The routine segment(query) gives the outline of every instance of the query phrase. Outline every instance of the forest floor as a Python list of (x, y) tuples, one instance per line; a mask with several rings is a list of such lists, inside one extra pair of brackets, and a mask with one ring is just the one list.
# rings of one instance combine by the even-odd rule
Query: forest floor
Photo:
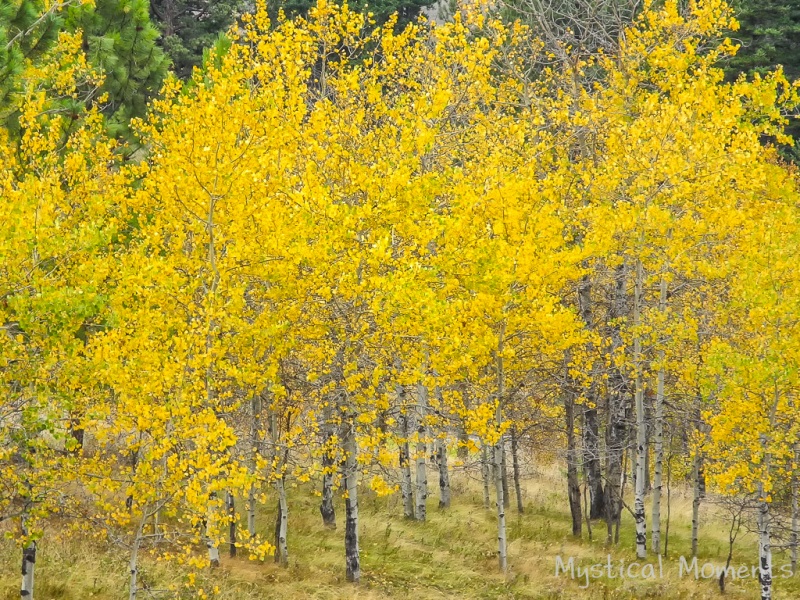
[[(360, 493), (362, 580), (358, 587), (344, 582), (343, 505), (337, 497), (338, 530), (324, 529), (318, 510), (318, 497), (303, 489), (289, 489), (289, 567), (224, 556), (220, 568), (204, 571), (196, 580), (211, 597), (221, 599), (350, 599), (411, 598), (415, 600), (449, 598), (480, 599), (705, 599), (722, 598), (710, 566), (695, 580), (694, 572), (681, 574), (681, 555), (690, 566), (691, 500), (690, 490), (672, 487), (668, 558), (648, 557), (651, 568), (630, 567), (631, 577), (618, 577), (621, 560), (626, 571), (635, 558), (631, 515), (623, 515), (620, 543), (610, 551), (613, 578), (607, 577), (608, 550), (605, 546), (605, 524), (599, 520), (593, 524), (593, 541), (589, 541), (585, 527), (582, 541), (572, 537), (564, 474), (555, 468), (531, 471), (523, 483), (524, 514), (517, 514), (514, 495), (507, 511), (509, 570), (505, 576), (498, 571), (496, 551), (496, 517), (494, 509), (484, 510), (480, 483), (456, 472), (453, 476), (453, 502), (450, 510), (439, 510), (435, 474), (431, 469), (427, 523), (404, 520), (398, 496), (380, 498), (370, 491)], [(127, 569), (125, 552), (104, 550), (93, 541), (64, 540), (52, 534), (41, 541), (36, 567), (36, 600), (118, 599), (127, 597)], [(721, 567), (727, 555), (729, 526), (708, 502), (702, 505), (698, 569), (708, 562)], [(758, 598), (758, 582), (749, 575), (756, 562), (756, 543), (754, 535), (742, 531), (736, 543), (732, 565), (749, 577), (728, 582), (725, 599)], [(0, 600), (19, 598), (19, 551), (8, 541), (0, 541)], [(181, 583), (187, 576), (146, 558), (142, 559), (140, 582), (154, 590)], [(800, 577), (786, 578), (780, 568), (789, 562), (787, 554), (775, 553), (774, 560), (776, 599), (800, 598)], [(574, 557), (575, 580), (567, 573), (556, 574), (556, 557), (566, 563)], [(157, 593), (144, 589), (137, 600), (178, 597), (178, 592)], [(588, 586), (576, 567), (597, 566)], [(275, 516), (263, 514), (258, 525), (267, 530)], [(196, 590), (180, 597), (198, 597)]]

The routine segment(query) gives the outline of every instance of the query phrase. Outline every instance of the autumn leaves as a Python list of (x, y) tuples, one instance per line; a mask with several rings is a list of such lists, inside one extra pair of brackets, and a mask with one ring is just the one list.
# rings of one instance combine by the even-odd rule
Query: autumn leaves
[[(138, 551), (147, 545), (162, 549), (163, 557), (205, 566), (196, 549), (205, 542), (211, 562), (218, 561), (222, 539), (258, 558), (274, 552), (285, 565), (292, 549), (287, 481), (321, 483), (325, 526), (337, 523), (332, 501), (336, 488), (345, 499), (344, 555), (348, 580), (359, 581), (358, 491), (366, 476), (381, 494), (423, 490), (428, 449), (435, 446), (441, 481), (447, 483), (448, 447), (460, 444), (493, 465), (500, 566), (507, 568), (505, 439), (531, 444), (538, 424), (567, 416), (571, 434), (586, 412), (602, 407), (608, 441), (603, 452), (605, 503), (608, 528), (618, 518), (626, 404), (634, 404), (640, 444), (636, 504), (640, 555), (647, 551), (643, 497), (645, 393), (656, 387), (656, 474), (663, 466), (664, 397), (688, 398), (688, 411), (712, 410), (712, 432), (737, 425), (725, 416), (734, 402), (753, 402), (745, 383), (781, 381), (764, 436), (709, 452), (722, 484), (743, 481), (726, 468), (752, 449), (768, 452), (781, 474), (790, 456), (770, 448), (790, 438), (771, 433), (794, 406), (786, 361), (796, 346), (778, 315), (792, 311), (795, 230), (770, 238), (770, 214), (795, 223), (794, 180), (760, 138), (780, 134), (780, 111), (797, 101), (793, 89), (780, 76), (723, 86), (715, 62), (730, 46), (696, 52), (729, 21), (726, 7), (711, 1), (681, 15), (674, 4), (646, 11), (616, 54), (555, 67), (526, 30), (466, 9), (446, 25), (369, 29), (362, 15), (321, 2), (306, 20), (269, 22), (264, 5), (246, 19), (231, 49), (184, 88), (170, 80), (146, 122), (135, 124), (146, 150), (138, 164), (120, 164), (93, 113), (72, 128), (47, 113), (46, 97), (33, 91), (23, 105), (23, 140), (4, 139), (2, 254), (2, 377), (9, 394), (1, 465), (17, 489), (1, 507), (25, 523), (21, 541), (27, 549), (48, 516), (69, 506), (106, 537), (130, 548), (131, 598), (135, 596)], [(266, 503), (279, 507), (274, 536), (256, 532), (255, 513)], [(737, 269), (781, 274), (778, 287), (753, 277), (733, 279)], [(65, 500), (54, 472), (69, 480), (73, 493)], [(775, 264), (755, 266), (769, 244)], [(599, 83), (587, 84), (584, 69), (603, 72)], [(406, 511), (424, 519), (425, 507), (409, 503)], [(759, 472), (765, 503), (772, 484)], [(247, 527), (238, 527), (238, 513), (247, 511)], [(768, 406), (748, 404), (754, 415)]]

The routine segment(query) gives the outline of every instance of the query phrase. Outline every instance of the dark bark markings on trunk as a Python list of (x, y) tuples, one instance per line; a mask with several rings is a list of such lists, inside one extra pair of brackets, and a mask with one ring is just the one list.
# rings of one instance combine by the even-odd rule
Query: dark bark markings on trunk
[(524, 512), (524, 508), (521, 489), (520, 473), (520, 469), (518, 453), (518, 443), (516, 427), (512, 426), (510, 431), (511, 439), (512, 464), (514, 484), (518, 514), (522, 514)]

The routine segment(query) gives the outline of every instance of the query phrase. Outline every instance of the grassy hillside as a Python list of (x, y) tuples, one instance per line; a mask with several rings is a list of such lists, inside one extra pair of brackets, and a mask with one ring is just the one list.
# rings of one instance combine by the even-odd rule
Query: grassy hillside
[[(203, 592), (220, 599), (376, 599), (381, 598), (568, 599), (721, 598), (714, 578), (696, 581), (690, 576), (679, 577), (679, 556), (690, 554), (691, 500), (688, 490), (673, 489), (668, 559), (663, 560), (663, 579), (594, 578), (588, 586), (563, 574), (555, 576), (556, 556), (574, 557), (576, 566), (607, 562), (604, 523), (594, 524), (594, 541), (572, 539), (563, 476), (556, 468), (531, 473), (524, 483), (525, 514), (518, 515), (513, 507), (508, 511), (510, 571), (505, 577), (497, 571), (495, 551), (495, 513), (483, 508), (479, 484), (463, 473), (454, 475), (454, 502), (450, 511), (437, 510), (436, 493), (431, 493), (427, 523), (404, 521), (398, 497), (380, 498), (365, 490), (361, 503), (362, 584), (354, 587), (344, 581), (341, 500), (337, 505), (338, 531), (323, 529), (315, 497), (306, 490), (293, 489), (290, 496), (289, 569), (282, 569), (273, 564), (224, 557), (221, 568), (200, 572), (192, 589), (186, 587), (187, 573), (170, 573), (148, 558), (142, 564), (142, 578), (153, 590), (182, 587), (181, 597), (192, 598)], [(61, 541), (53, 531), (41, 544), (36, 569), (36, 600), (116, 599), (127, 596), (126, 554), (102, 552), (90, 542)], [(699, 563), (722, 564), (727, 552), (727, 526), (708, 504), (703, 509)], [(19, 554), (8, 542), (3, 542), (0, 558), (0, 599), (19, 598)], [(612, 565), (634, 561), (632, 520), (624, 516), (620, 545), (611, 551)], [(780, 568), (789, 557), (775, 553), (776, 598), (800, 598), (800, 578), (782, 579)], [(755, 538), (742, 533), (734, 557), (734, 566), (755, 564)], [(727, 599), (757, 598), (757, 580), (729, 581)], [(180, 595), (175, 591), (146, 591), (139, 598), (171, 598)], [(259, 526), (269, 530), (274, 515), (262, 514)], [(656, 566), (656, 557), (647, 558)]]

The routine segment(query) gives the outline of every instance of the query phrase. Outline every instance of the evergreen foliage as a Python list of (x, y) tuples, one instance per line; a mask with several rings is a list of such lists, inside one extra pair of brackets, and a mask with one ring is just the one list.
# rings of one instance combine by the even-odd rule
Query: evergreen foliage
[(202, 64), (204, 50), (214, 45), (220, 34), (224, 34), (239, 15), (246, 10), (245, 2), (241, 0), (151, 0), (150, 5), (151, 16), (161, 30), (161, 45), (171, 60), (174, 71), (181, 78), (185, 79), (190, 76), (193, 68)]
[(130, 118), (144, 116), (148, 99), (157, 93), (168, 68), (168, 59), (157, 44), (158, 30), (150, 21), (148, 0), (97, 0), (94, 7), (71, 8), (68, 18), (68, 26), (72, 29), (82, 29), (84, 36), (84, 49), (91, 64), (101, 70), (106, 77), (101, 91), (109, 94), (103, 110), (107, 118), (112, 134), (127, 135)]
[(788, 80), (800, 78), (800, 1), (796, 0), (739, 0), (733, 4), (740, 27), (738, 31), (731, 33), (731, 39), (741, 44), (740, 49), (727, 65), (726, 72), (728, 78), (733, 79), (741, 72), (763, 74), (774, 69), (778, 65), (782, 65)]
[(0, 114), (5, 114), (12, 102), (12, 96), (17, 90), (18, 80), (27, 60), (35, 60), (43, 55), (53, 44), (62, 25), (62, 20), (57, 12), (51, 10), (44, 13), (44, 3), (40, 0), (0, 0)]
[[(378, 25), (385, 23), (393, 14), (397, 13), (397, 27), (401, 28), (418, 17), (423, 9), (435, 4), (436, 0), (354, 0), (348, 3), (350, 9), (363, 13), (370, 13)], [(277, 14), (278, 10), (283, 9), (288, 16), (305, 16), (310, 8), (316, 5), (316, 0), (269, 0), (271, 14)]]

